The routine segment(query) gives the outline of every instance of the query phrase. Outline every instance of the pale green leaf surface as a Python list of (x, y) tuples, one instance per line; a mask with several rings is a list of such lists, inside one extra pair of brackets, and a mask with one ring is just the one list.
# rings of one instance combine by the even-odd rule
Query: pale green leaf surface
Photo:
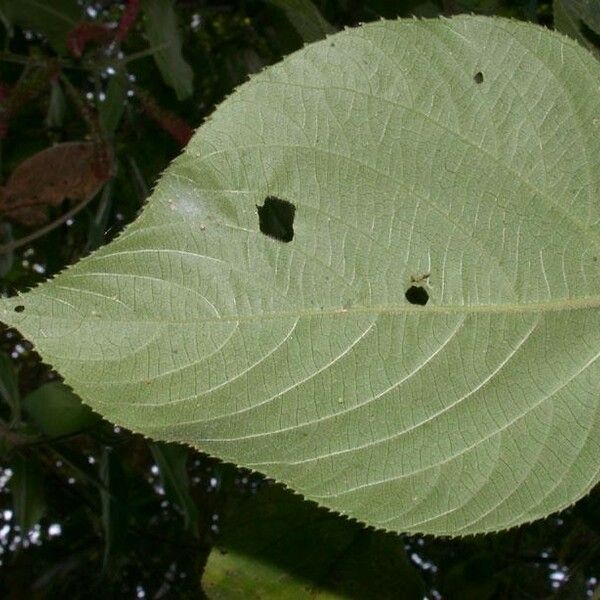
[[(84, 400), (110, 420), (158, 439), (186, 442), (218, 457), (264, 473), (325, 506), (382, 529), (456, 535), (502, 529), (544, 516), (576, 501), (598, 482), (600, 439), (600, 202), (600, 64), (573, 40), (528, 24), (481, 17), (461, 17), (450, 20), (380, 22), (343, 32), (305, 48), (258, 75), (223, 103), (161, 178), (145, 211), (119, 238), (39, 288), (3, 303), (2, 319), (21, 330)], [(285, 244), (260, 233), (256, 208), (270, 195), (295, 204), (294, 240)], [(429, 272), (430, 300), (426, 306), (411, 305), (404, 296), (412, 278)]]

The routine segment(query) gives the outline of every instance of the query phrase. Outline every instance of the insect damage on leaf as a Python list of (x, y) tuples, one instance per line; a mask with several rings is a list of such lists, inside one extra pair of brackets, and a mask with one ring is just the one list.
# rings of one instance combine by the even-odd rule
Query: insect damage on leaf
[(429, 299), (429, 295), (427, 291), (424, 287), (420, 286), (413, 285), (406, 290), (405, 296), (409, 303), (422, 306), (426, 305)]
[(264, 206), (257, 206), (260, 231), (264, 234), (275, 239), (286, 243), (292, 241), (294, 234), (293, 224), (296, 210), (295, 206), (291, 202), (274, 197), (267, 197), (264, 202)]

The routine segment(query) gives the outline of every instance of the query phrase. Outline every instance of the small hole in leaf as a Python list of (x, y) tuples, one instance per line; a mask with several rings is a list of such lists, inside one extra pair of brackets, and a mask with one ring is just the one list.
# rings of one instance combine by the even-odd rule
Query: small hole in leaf
[(24, 311), (25, 309), (26, 308), (22, 305), (17, 305), (14, 309), (14, 311), (19, 313)]
[(473, 78), (476, 84), (480, 84), (483, 83), (484, 79), (482, 72), (477, 72), (474, 76)]
[(264, 206), (257, 206), (260, 230), (263, 234), (283, 242), (288, 242), (292, 241), (294, 234), (293, 225), (296, 208), (292, 203), (275, 197), (267, 197), (264, 202)]
[(422, 306), (426, 305), (429, 299), (429, 295), (425, 288), (418, 286), (413, 285), (406, 291), (405, 296), (409, 303)]

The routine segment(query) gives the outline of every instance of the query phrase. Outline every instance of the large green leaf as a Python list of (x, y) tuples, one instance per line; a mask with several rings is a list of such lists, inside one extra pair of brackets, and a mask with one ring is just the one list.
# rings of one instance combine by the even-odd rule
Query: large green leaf
[[(262, 472), (323, 505), (382, 529), (456, 535), (507, 528), (560, 510), (588, 492), (599, 480), (600, 288), (600, 64), (573, 40), (532, 25), (482, 17), (462, 17), (449, 20), (379, 22), (343, 32), (307, 47), (260, 74), (224, 102), (164, 174), (143, 214), (116, 240), (37, 289), (2, 303), (2, 319), (21, 330), (82, 398), (110, 420), (158, 439), (185, 442), (223, 459)], [(404, 293), (415, 287), (409, 298), (430, 298), (425, 306), (410, 303)], [(269, 237), (274, 225), (285, 242)]]

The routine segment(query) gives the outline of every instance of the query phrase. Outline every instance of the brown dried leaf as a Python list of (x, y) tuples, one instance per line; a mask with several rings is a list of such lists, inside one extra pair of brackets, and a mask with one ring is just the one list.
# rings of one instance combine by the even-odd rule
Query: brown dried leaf
[(0, 215), (9, 221), (30, 227), (42, 225), (48, 221), (48, 208), (60, 206), (64, 201), (81, 202), (93, 196), (110, 175), (109, 161), (105, 148), (90, 142), (69, 142), (56, 145), (40, 152), (25, 160), (15, 169), (4, 188), (0, 190)]

